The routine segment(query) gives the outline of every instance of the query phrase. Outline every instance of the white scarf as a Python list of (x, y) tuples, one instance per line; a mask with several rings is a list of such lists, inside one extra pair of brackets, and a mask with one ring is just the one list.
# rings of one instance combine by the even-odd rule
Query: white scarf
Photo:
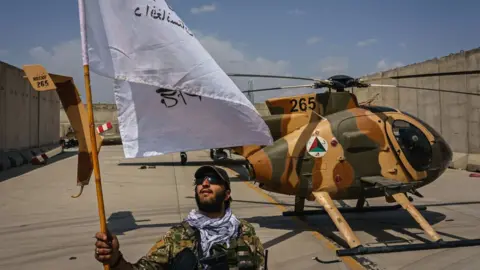
[(191, 211), (185, 220), (191, 226), (198, 229), (200, 233), (201, 239), (201, 244), (203, 252), (206, 256), (210, 256), (210, 248), (215, 244), (220, 243), (226, 243), (229, 248), (229, 240), (233, 237), (237, 237), (238, 233), (238, 229), (240, 222), (232, 213), (230, 208), (227, 208), (225, 215), (221, 218), (210, 218), (196, 211), (195, 209)]

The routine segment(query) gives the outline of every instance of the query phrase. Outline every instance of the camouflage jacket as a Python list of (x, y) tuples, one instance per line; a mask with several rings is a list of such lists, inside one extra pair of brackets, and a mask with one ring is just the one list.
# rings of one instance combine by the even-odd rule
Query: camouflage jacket
[[(185, 248), (196, 249), (198, 243), (194, 232), (189, 226), (182, 222), (182, 224), (172, 227), (150, 250), (146, 255), (139, 259), (136, 263), (132, 264), (130, 269), (141, 270), (146, 270), (169, 269), (169, 266), (175, 256)], [(249, 269), (263, 270), (265, 264), (264, 259), (264, 250), (263, 246), (255, 232), (253, 226), (244, 220), (240, 219), (240, 236), (230, 241), (230, 248), (226, 249), (226, 245), (222, 245), (227, 251), (230, 269), (242, 269), (237, 266), (239, 261), (252, 260), (254, 267)], [(198, 270), (204, 269), (202, 265), (198, 264)]]

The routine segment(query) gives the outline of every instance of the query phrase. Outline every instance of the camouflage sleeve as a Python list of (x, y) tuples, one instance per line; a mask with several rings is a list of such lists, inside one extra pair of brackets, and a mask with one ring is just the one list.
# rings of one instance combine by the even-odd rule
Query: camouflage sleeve
[(243, 220), (241, 220), (241, 221), (243, 225), (243, 233), (246, 241), (249, 245), (251, 249), (254, 253), (254, 257), (257, 270), (261, 270), (265, 269), (265, 253), (263, 245), (260, 239), (256, 234), (254, 227), (249, 223)]
[(256, 268), (259, 270), (261, 270), (265, 269), (265, 253), (263, 245), (260, 240), (258, 236), (254, 235), (252, 238), (254, 245), (256, 254), (255, 257), (257, 264)]
[(173, 240), (171, 235), (171, 231), (168, 231), (160, 240), (156, 242), (154, 246), (150, 249), (148, 253), (137, 261), (137, 262), (131, 265), (134, 270), (153, 270), (168, 269), (168, 265), (170, 261), (171, 257), (171, 249)]

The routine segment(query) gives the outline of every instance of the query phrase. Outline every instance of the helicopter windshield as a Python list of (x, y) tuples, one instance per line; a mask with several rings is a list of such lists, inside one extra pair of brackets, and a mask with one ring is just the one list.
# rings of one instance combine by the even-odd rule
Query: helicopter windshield
[(403, 120), (395, 120), (392, 125), (394, 135), (408, 161), (414, 169), (418, 171), (422, 171), (428, 169), (431, 163), (432, 159), (432, 149), (428, 140), (426, 136), (415, 126)]

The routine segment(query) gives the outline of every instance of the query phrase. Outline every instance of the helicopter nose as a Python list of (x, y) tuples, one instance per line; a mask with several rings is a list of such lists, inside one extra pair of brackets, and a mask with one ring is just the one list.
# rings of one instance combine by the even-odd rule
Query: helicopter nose
[(452, 160), (453, 153), (450, 147), (444, 139), (440, 136), (436, 134), (434, 143), (432, 146), (432, 158), (431, 165), (427, 171), (427, 182), (430, 182), (436, 179), (447, 169), (450, 164)]
[(423, 180), (424, 185), (429, 183), (433, 181), (439, 177), (448, 167), (452, 161), (453, 153), (449, 145), (441, 135), (433, 128), (428, 124), (420, 119), (406, 112), (402, 112), (411, 117), (423, 125), (434, 137), (434, 142), (431, 146), (431, 158), (430, 163), (427, 169), (427, 178)]

